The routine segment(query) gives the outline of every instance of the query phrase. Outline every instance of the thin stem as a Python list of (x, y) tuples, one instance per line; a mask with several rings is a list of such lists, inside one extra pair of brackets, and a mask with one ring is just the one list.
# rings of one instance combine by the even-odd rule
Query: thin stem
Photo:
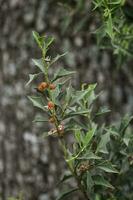
[(83, 185), (82, 185), (80, 177), (79, 177), (73, 168), (70, 164), (71, 163), (67, 162), (67, 159), (66, 159), (68, 155), (67, 150), (65, 146), (65, 144), (64, 139), (59, 138), (59, 142), (62, 152), (63, 152), (66, 163), (70, 171), (75, 179), (77, 183), (77, 185), (80, 190), (83, 194), (86, 200), (89, 200), (89, 198), (87, 194)]
[[(67, 159), (69, 155), (68, 154), (66, 147), (65, 142), (62, 136), (61, 138), (60, 135), (61, 137), (60, 132), (58, 128), (59, 124), (58, 118), (57, 120), (56, 111), (54, 107), (52, 114), (54, 118), (55, 125), (59, 138), (59, 144), (63, 153), (64, 157), (64, 158), (69, 169), (75, 179), (77, 183), (77, 185), (80, 190), (83, 194), (86, 200), (89, 200), (88, 196), (85, 190), (83, 185), (82, 185), (80, 177), (79, 177), (73, 168), (73, 167), (69, 161), (68, 163), (68, 159)], [(48, 84), (50, 83), (48, 75), (48, 70), (49, 66), (46, 66), (45, 63), (45, 53), (46, 52), (42, 51), (43, 59), (43, 61), (45, 69), (45, 79)], [(52, 97), (50, 89), (48, 87), (48, 92), (50, 100), (52, 100)]]

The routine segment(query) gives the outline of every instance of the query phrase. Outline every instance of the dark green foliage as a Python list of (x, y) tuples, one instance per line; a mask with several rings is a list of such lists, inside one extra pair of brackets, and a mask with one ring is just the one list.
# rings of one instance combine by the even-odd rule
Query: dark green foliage
[[(63, 32), (70, 31), (75, 34), (82, 32), (87, 32), (91, 34), (96, 36), (98, 45), (102, 49), (107, 49), (112, 51), (118, 66), (125, 62), (133, 57), (133, 5), (132, 0), (95, 0), (89, 1), (82, 0), (78, 1), (75, 1), (75, 5), (73, 6), (72, 2), (67, 2), (62, 3), (66, 12), (66, 17), (65, 15), (63, 20), (62, 25)], [(94, 23), (96, 28), (93, 32), (90, 29), (89, 24)], [(70, 27), (70, 29), (67, 28)]]
[[(103, 125), (95, 123), (95, 116), (99, 116), (109, 111), (110, 110), (101, 107), (96, 114), (93, 109), (95, 101), (98, 97), (95, 93), (96, 84), (91, 84), (89, 85), (83, 84), (80, 91), (78, 91), (73, 88), (70, 81), (66, 81), (67, 77), (75, 73), (62, 68), (58, 70), (53, 75), (49, 75), (49, 69), (55, 61), (59, 59), (62, 55), (53, 59), (47, 55), (48, 48), (54, 39), (51, 37), (42, 37), (35, 32), (32, 33), (42, 53), (42, 57), (39, 62), (34, 60), (35, 64), (44, 75), (44, 79), (42, 81), (46, 82), (48, 86), (45, 90), (35, 96), (29, 97), (34, 106), (47, 113), (47, 117), (40, 117), (35, 119), (35, 122), (48, 122), (52, 117), (53, 128), (46, 132), (44, 136), (53, 136), (57, 138), (60, 146), (64, 155), (64, 158), (70, 172), (67, 176), (66, 173), (61, 180), (61, 183), (73, 177), (77, 183), (77, 188), (71, 188), (61, 194), (57, 199), (60, 200), (65, 198), (76, 190), (80, 190), (83, 194), (85, 199), (90, 200), (102, 200), (106, 199), (123, 200), (131, 200), (133, 194), (131, 193), (132, 181), (129, 175), (129, 179), (126, 175), (132, 173), (131, 167), (133, 164), (133, 138), (129, 126), (132, 121), (133, 117), (125, 116), (119, 125), (111, 125), (107, 127)], [(74, 141), (71, 149), (70, 145), (65, 139), (68, 134), (72, 134)], [(30, 75), (30, 80), (28, 84), (36, 78), (39, 74)], [(50, 90), (51, 81), (56, 86), (54, 90)], [(130, 191), (130, 196), (126, 191), (126, 190)], [(85, 120), (80, 120), (82, 116)], [(107, 33), (111, 36), (111, 32)]]

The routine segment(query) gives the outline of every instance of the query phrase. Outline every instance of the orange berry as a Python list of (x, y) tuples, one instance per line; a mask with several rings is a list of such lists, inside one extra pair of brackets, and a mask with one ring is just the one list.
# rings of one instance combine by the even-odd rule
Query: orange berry
[(48, 104), (48, 108), (49, 110), (53, 109), (55, 105), (54, 104), (52, 101), (49, 101)]
[(41, 82), (38, 86), (38, 88), (37, 86), (38, 91), (43, 92), (48, 86), (49, 85), (45, 82)]
[(56, 85), (54, 84), (50, 84), (49, 87), (49, 89), (54, 90), (56, 87)]

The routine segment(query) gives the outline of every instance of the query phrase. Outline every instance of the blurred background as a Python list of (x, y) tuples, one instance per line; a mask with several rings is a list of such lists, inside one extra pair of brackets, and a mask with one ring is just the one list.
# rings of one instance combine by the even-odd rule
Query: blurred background
[[(40, 54), (32, 37), (32, 30), (38, 31), (41, 34), (53, 35), (55, 38), (55, 43), (52, 52), (61, 53), (68, 51), (68, 54), (58, 62), (57, 66), (62, 66), (77, 71), (73, 84), (78, 88), (81, 86), (81, 83), (98, 83), (97, 91), (103, 91), (96, 106), (104, 105), (111, 109), (111, 113), (105, 116), (104, 120), (108, 123), (119, 120), (124, 114), (128, 113), (129, 115), (133, 113), (133, 60), (130, 59), (118, 68), (116, 62), (115, 58), (110, 50), (102, 50), (98, 48), (95, 35), (92, 33), (96, 30), (99, 19), (99, 14), (92, 11), (91, 1), (84, 0), (77, 11), (77, 1), (73, 0), (69, 1), (45, 0), (0, 0), (0, 196), (2, 200), (6, 200), (10, 196), (15, 196), (20, 192), (24, 193), (25, 199), (32, 200), (53, 200), (58, 194), (60, 189), (57, 183), (65, 167), (62, 157), (58, 148), (56, 139), (50, 138), (44, 140), (40, 135), (46, 128), (44, 124), (37, 125), (32, 123), (34, 116), (38, 113), (37, 109), (33, 107), (26, 96), (32, 92), (33, 88), (24, 86), (28, 80), (28, 74), (36, 72), (31, 61), (33, 57), (38, 58)], [(66, 3), (64, 6), (61, 2)]]

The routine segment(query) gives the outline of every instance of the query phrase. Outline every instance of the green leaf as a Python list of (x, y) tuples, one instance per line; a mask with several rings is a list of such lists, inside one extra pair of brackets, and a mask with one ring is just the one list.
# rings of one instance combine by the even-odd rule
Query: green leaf
[(104, 108), (100, 108), (100, 110), (96, 113), (96, 117), (97, 116), (104, 114), (105, 114), (111, 111), (112, 110), (110, 110), (106, 107), (102, 107)]
[(89, 143), (93, 137), (96, 131), (97, 127), (97, 125), (93, 125), (95, 126), (87, 132), (85, 138), (84, 136), (84, 141), (83, 142), (85, 146), (89, 144)]
[(73, 103), (78, 102), (83, 99), (88, 92), (87, 90), (82, 90), (84, 91), (76, 91), (75, 95), (74, 96)]
[(41, 46), (39, 45), (41, 45), (39, 40), (40, 38), (39, 32), (38, 34), (36, 31), (32, 31), (33, 36), (35, 40), (39, 46), (40, 48)]
[(101, 139), (98, 145), (96, 152), (101, 152), (107, 154), (108, 153), (107, 148), (106, 146), (109, 141), (110, 141), (110, 134), (108, 131), (107, 133), (101, 136)]
[(106, 187), (113, 189), (115, 188), (106, 180), (101, 176), (98, 175), (98, 176), (93, 177), (93, 182), (94, 180), (95, 185), (98, 185)]
[(76, 142), (80, 145), (80, 149), (82, 146), (82, 138), (83, 140), (82, 134), (80, 130), (81, 129), (77, 129), (77, 131), (75, 128), (75, 135), (74, 133), (75, 137)]
[(121, 134), (122, 136), (124, 134), (127, 128), (133, 119), (133, 116), (130, 116), (126, 115), (122, 120), (120, 126), (119, 131)]
[(92, 102), (96, 99), (96, 94), (95, 96), (94, 90), (97, 84), (91, 84), (88, 86), (89, 87), (81, 91), (76, 91), (75, 95), (73, 99), (73, 103), (78, 102), (80, 102), (80, 100), (84, 100), (84, 101), (89, 103), (90, 106)]
[(44, 41), (44, 37), (42, 37), (39, 35), (40, 34), (35, 31), (31, 32), (33, 33), (33, 36), (35, 40), (39, 47), (40, 48), (42, 49), (43, 47)]
[(36, 118), (32, 121), (35, 123), (40, 122), (48, 122), (48, 119), (44, 119), (44, 117), (34, 117)]
[(66, 110), (70, 103), (72, 99), (72, 95), (74, 90), (71, 85), (71, 82), (70, 84), (66, 89), (65, 102), (63, 106), (63, 110)]
[(81, 111), (69, 112), (70, 113), (66, 114), (65, 118), (67, 118), (79, 115), (84, 115), (89, 113), (91, 111), (87, 110), (83, 110)]
[(123, 138), (123, 141), (128, 148), (129, 141), (130, 143), (130, 138)]
[(73, 71), (69, 71), (63, 68), (59, 69), (58, 69), (54, 76), (53, 80), (52, 81), (52, 82), (58, 79), (66, 76), (71, 75), (77, 72)]
[(116, 1), (109, 2), (107, 3), (113, 5), (120, 4), (120, 5), (126, 0), (122, 1), (124, 0), (114, 0)]
[(106, 22), (106, 31), (108, 35), (109, 35), (112, 40), (113, 40), (114, 36), (113, 30), (113, 26), (112, 17), (110, 13), (108, 19)]
[(69, 87), (66, 88), (66, 97), (65, 98), (67, 102), (69, 102), (72, 96), (73, 90), (74, 90), (71, 84), (70, 83)]
[[(32, 59), (33, 63), (44, 73), (45, 73), (45, 68), (44, 63), (42, 59)], [(45, 62), (45, 64), (46, 64), (46, 63)]]
[(96, 83), (94, 84), (90, 84), (87, 89), (88, 92), (87, 93), (85, 96), (85, 101), (88, 102), (89, 107), (93, 102), (98, 96), (99, 95), (95, 95), (95, 91), (94, 91), (97, 85)]
[(67, 52), (66, 52), (63, 54), (59, 55), (59, 54), (52, 60), (51, 64), (52, 64), (59, 60), (59, 59), (67, 54)]
[(92, 4), (93, 2), (94, 6), (93, 10), (98, 9), (96, 8), (101, 7), (102, 1), (93, 1)]
[(59, 84), (55, 86), (57, 87), (53, 90), (51, 92), (52, 101), (56, 104), (58, 105), (58, 103), (57, 98), (60, 93)]
[(106, 172), (111, 173), (119, 173), (112, 165), (111, 163), (104, 163), (99, 165), (96, 167)]
[(114, 127), (109, 127), (111, 128), (104, 128), (104, 130), (105, 130), (109, 133), (111, 133), (109, 134), (115, 136), (119, 137), (120, 136), (118, 132), (114, 129), (112, 128)]
[(38, 33), (34, 31), (33, 32), (33, 36), (36, 42), (41, 49), (46, 52), (48, 48), (54, 40), (55, 39), (51, 36), (40, 36), (39, 33)]
[(57, 198), (55, 199), (57, 200), (61, 200), (68, 196), (72, 193), (80, 189), (78, 188), (74, 188), (76, 189), (71, 189), (63, 193)]
[(86, 180), (87, 184), (86, 182), (87, 186), (87, 191), (89, 191), (89, 193), (94, 185), (94, 183), (91, 175), (89, 171), (88, 170), (86, 174), (87, 176), (87, 182)]
[(54, 39), (54, 37), (52, 36), (46, 36), (44, 42), (44, 47), (42, 48), (48, 49), (49, 46), (53, 43)]
[(26, 84), (27, 87), (32, 81), (38, 77), (41, 73), (36, 73), (38, 74), (29, 74), (29, 80)]
[(79, 159), (83, 160), (81, 159), (86, 160), (92, 160), (90, 159), (98, 160), (102, 159), (102, 158), (96, 155), (92, 152), (88, 152), (82, 156), (77, 158), (77, 159), (81, 160)]
[(40, 97), (32, 96), (28, 96), (29, 100), (33, 103), (34, 106), (39, 108), (43, 110), (45, 110), (44, 104), (42, 98)]

